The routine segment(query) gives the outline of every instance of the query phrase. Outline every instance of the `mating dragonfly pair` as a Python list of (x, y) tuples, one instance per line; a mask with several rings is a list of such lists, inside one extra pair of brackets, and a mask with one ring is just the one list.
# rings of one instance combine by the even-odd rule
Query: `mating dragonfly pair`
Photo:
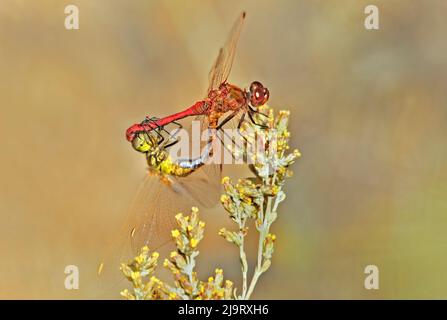
[(199, 157), (194, 159), (175, 160), (170, 157), (168, 149), (179, 140), (165, 129), (166, 125), (175, 124), (180, 130), (181, 126), (177, 121), (189, 117), (200, 118), (202, 128), (210, 129), (214, 132), (221, 130), (231, 121), (237, 120), (238, 129), (246, 119), (256, 124), (254, 114), (259, 113), (258, 107), (263, 105), (269, 100), (269, 90), (257, 81), (252, 82), (247, 91), (227, 82), (234, 59), (237, 45), (246, 16), (244, 11), (236, 21), (209, 74), (209, 85), (205, 99), (199, 101), (182, 111), (163, 118), (146, 117), (144, 121), (133, 125), (126, 130), (126, 139), (131, 142), (134, 149), (145, 154), (147, 160), (149, 174), (137, 195), (124, 228), (124, 234), (133, 251), (139, 250), (142, 246), (148, 245), (152, 250), (168, 242), (170, 235), (169, 229), (175, 224), (173, 216), (179, 212), (188, 212), (192, 205), (210, 207), (218, 202), (220, 194), (221, 166), (204, 164), (212, 152), (212, 144), (216, 139), (216, 134), (211, 135), (204, 149)]
[[(213, 130), (216, 132), (221, 129), (231, 120), (239, 116), (238, 127), (244, 121), (246, 116), (254, 123), (256, 123), (253, 117), (253, 113), (258, 113), (257, 108), (266, 103), (269, 98), (269, 90), (257, 81), (252, 82), (248, 90), (244, 90), (235, 85), (228, 83), (227, 80), (230, 73), (234, 58), (238, 41), (246, 15), (244, 11), (236, 21), (224, 46), (220, 50), (217, 58), (209, 74), (209, 86), (207, 92), (206, 98), (197, 102), (188, 108), (182, 111), (166, 117), (159, 119), (152, 117), (147, 117), (143, 122), (135, 124), (128, 128), (126, 132), (126, 137), (132, 144), (136, 150), (146, 152), (149, 146), (153, 146), (153, 141), (148, 142), (146, 138), (154, 131), (160, 137), (160, 142), (165, 141), (162, 133), (164, 126), (173, 123), (181, 127), (177, 122), (183, 118), (190, 117), (201, 118), (202, 122), (202, 127)], [(170, 174), (177, 171), (183, 176), (189, 170), (193, 170), (203, 165), (212, 149), (209, 145), (217, 135), (212, 135), (206, 149), (199, 158), (182, 161), (176, 164), (184, 170), (171, 170)], [(168, 140), (164, 145), (164, 150), (179, 140), (166, 139)]]

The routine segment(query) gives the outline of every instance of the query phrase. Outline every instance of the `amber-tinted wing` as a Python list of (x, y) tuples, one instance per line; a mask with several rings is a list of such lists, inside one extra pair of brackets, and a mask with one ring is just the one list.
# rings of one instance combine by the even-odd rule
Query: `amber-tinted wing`
[(220, 50), (217, 58), (210, 71), (209, 76), (209, 85), (207, 93), (210, 91), (219, 87), (221, 83), (225, 82), (227, 80), (230, 73), (236, 51), (237, 45), (244, 22), (246, 18), (246, 13), (243, 11), (235, 22), (226, 41), (224, 45)]

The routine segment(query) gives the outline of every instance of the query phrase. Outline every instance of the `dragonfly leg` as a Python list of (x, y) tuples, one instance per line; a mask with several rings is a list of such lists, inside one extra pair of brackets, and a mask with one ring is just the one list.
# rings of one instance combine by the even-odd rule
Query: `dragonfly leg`
[(152, 133), (149, 132), (155, 132), (158, 136), (157, 145), (161, 145), (165, 139), (163, 135), (158, 131), (160, 130), (164, 130), (164, 128), (160, 126), (157, 125), (156, 122), (159, 119), (155, 117), (148, 118), (147, 116), (146, 119), (145, 118), (144, 123), (154, 124), (156, 127), (156, 129), (154, 130), (149, 131), (146, 129), (145, 128), (145, 132), (148, 136)]
[(172, 121), (173, 124), (177, 125), (179, 129), (183, 128), (183, 127), (180, 123), (176, 121)]
[(177, 126), (177, 130), (176, 128), (173, 134), (172, 134), (168, 132), (166, 131), (168, 130), (163, 129), (165, 132), (169, 134), (172, 138), (176, 137), (176, 136), (178, 133), (183, 127), (181, 124), (175, 121), (172, 121), (173, 124)]
[(248, 104), (248, 108), (249, 108), (251, 112), (256, 113), (265, 117), (268, 118), (268, 115), (264, 114), (264, 113), (257, 110), (249, 105)]
[(242, 125), (245, 118), (246, 113), (244, 112), (239, 121), (237, 128), (239, 133), (240, 133), (240, 129)]
[[(235, 111), (222, 121), (216, 129), (219, 130), (227, 137), (231, 140), (232, 144), (233, 145), (237, 145), (236, 141), (235, 141), (234, 137), (230, 137), (222, 128), (225, 124), (233, 118), (238, 112), (239, 111)], [(247, 139), (240, 133), (240, 129), (241, 125), (243, 122), (245, 117), (245, 113), (243, 113), (240, 120), (239, 119), (238, 128), (238, 132), (241, 137), (247, 142)], [(221, 139), (217, 136), (224, 148), (228, 150), (232, 156), (233, 160), (237, 160), (234, 155), (232, 151), (228, 149), (228, 148), (225, 144), (222, 139)], [(242, 149), (244, 147), (239, 146), (238, 147)]]
[(239, 121), (237, 128), (239, 134), (248, 144), (248, 141), (246, 137), (244, 137), (240, 130), (243, 123), (245, 119), (246, 113), (244, 112)]
[(163, 146), (164, 149), (168, 148), (176, 144), (180, 141), (179, 138), (176, 138), (176, 139), (168, 143), (167, 143), (164, 145)]
[(175, 121), (171, 122), (177, 126), (177, 129), (175, 129), (174, 133), (172, 133), (166, 130), (165, 127), (159, 127), (159, 129), (167, 134), (169, 138), (164, 145), (163, 145), (160, 147), (167, 148), (168, 148), (174, 145), (180, 141), (180, 137), (176, 137), (178, 133), (183, 127), (181, 124)]
[(237, 128), (238, 132), (243, 138), (247, 143), (248, 141), (242, 134), (240, 130), (243, 123), (245, 119), (246, 113), (247, 112), (244, 112), (239, 121)]
[(239, 110), (235, 111), (228, 116), (214, 129), (219, 130), (223, 127), (223, 126), (233, 118), (235, 117)]

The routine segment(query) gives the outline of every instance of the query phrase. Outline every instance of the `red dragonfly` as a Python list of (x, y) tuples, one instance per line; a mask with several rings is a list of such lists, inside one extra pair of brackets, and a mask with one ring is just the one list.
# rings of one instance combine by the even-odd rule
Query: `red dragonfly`
[[(185, 110), (160, 119), (146, 118), (151, 120), (135, 124), (128, 128), (126, 132), (126, 137), (128, 141), (133, 141), (138, 134), (142, 132), (148, 132), (161, 127), (178, 120), (192, 116), (204, 116), (208, 123), (208, 129), (219, 129), (226, 123), (239, 114), (240, 115), (239, 126), (247, 115), (254, 124), (253, 113), (258, 113), (257, 108), (267, 102), (269, 98), (269, 90), (257, 81), (252, 82), (248, 90), (244, 90), (235, 85), (228, 83), (227, 80), (231, 70), (236, 50), (237, 45), (244, 22), (246, 18), (246, 14), (244, 11), (237, 19), (223, 48), (220, 49), (218, 56), (209, 74), (209, 86), (207, 92), (207, 97), (203, 100), (198, 101)], [(226, 113), (230, 113), (227, 117), (219, 123), (220, 118)]]

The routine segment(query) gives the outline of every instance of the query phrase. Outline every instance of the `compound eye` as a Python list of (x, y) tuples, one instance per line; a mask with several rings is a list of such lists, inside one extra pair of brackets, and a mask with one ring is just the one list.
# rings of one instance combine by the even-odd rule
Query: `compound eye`
[(132, 145), (135, 150), (140, 152), (144, 153), (149, 151), (151, 147), (150, 144), (146, 138), (146, 135), (143, 133), (138, 133), (132, 141)]
[(263, 90), (264, 88), (263, 93), (263, 98), (264, 96), (262, 103), (261, 103), (262, 105), (266, 103), (268, 101), (269, 97), (269, 91), (268, 89), (264, 87)]
[(255, 91), (254, 95), (255, 99), (257, 102), (261, 102), (264, 98), (264, 92), (263, 88), (257, 88)]
[(261, 88), (263, 87), (261, 83), (257, 81), (255, 81), (251, 83), (249, 91), (253, 94), (255, 94), (255, 92), (259, 89), (257, 88)]
[(262, 105), (266, 103), (269, 97), (269, 93), (268, 89), (263, 86), (260, 82), (254, 81), (250, 86), (250, 92), (251, 96), (250, 98), (250, 102), (253, 107), (257, 107)]

